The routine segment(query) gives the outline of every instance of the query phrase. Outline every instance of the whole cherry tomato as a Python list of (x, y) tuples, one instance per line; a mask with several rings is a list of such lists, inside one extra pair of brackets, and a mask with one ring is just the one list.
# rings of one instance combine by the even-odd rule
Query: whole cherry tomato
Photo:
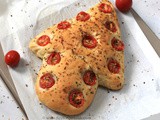
[(124, 13), (129, 11), (131, 8), (132, 4), (132, 0), (116, 0), (116, 6), (120, 11)]
[(11, 67), (16, 67), (18, 64), (20, 60), (20, 56), (18, 52), (14, 50), (12, 50), (8, 52), (5, 56), (5, 63)]

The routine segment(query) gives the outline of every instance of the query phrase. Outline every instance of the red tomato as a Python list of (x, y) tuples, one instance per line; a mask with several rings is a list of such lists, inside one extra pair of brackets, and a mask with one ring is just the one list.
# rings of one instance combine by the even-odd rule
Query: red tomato
[(39, 83), (40, 81), (40, 87), (44, 89), (47, 89), (52, 87), (55, 83), (54, 79), (52, 75), (53, 74), (47, 73), (42, 76), (41, 77)]
[(92, 85), (91, 86), (96, 84), (96, 76), (94, 72), (89, 70), (85, 72), (83, 78), (84, 82), (88, 85)]
[(90, 19), (90, 15), (87, 13), (83, 11), (82, 11), (79, 13), (78, 14), (76, 17), (76, 20), (79, 21), (88, 21), (86, 20)]
[(113, 22), (109, 21), (106, 21), (105, 23), (105, 27), (109, 30), (113, 32), (116, 32), (117, 30), (116, 26)]
[(124, 12), (128, 12), (131, 8), (132, 4), (132, 0), (116, 0), (116, 6), (120, 11), (124, 13)]
[(61, 22), (57, 25), (58, 30), (59, 29), (66, 29), (70, 27), (72, 25), (70, 23), (66, 21), (63, 21)]
[(47, 60), (47, 63), (50, 65), (55, 65), (60, 62), (61, 58), (59, 53), (55, 52), (54, 52), (50, 54)]
[(79, 90), (75, 89), (71, 91), (69, 95), (69, 100), (70, 104), (77, 108), (80, 108), (84, 103), (84, 98), (83, 93)]
[(108, 63), (108, 68), (110, 72), (115, 74), (119, 73), (121, 67), (120, 66), (120, 65), (117, 60), (113, 59), (110, 59)]
[(97, 41), (94, 37), (89, 35), (85, 35), (83, 38), (82, 43), (84, 47), (91, 48), (95, 48), (97, 45)]
[(8, 52), (5, 56), (5, 63), (8, 65), (12, 67), (16, 67), (18, 64), (20, 60), (20, 56), (18, 52), (14, 50), (12, 50)]
[(124, 43), (122, 41), (115, 38), (113, 38), (111, 42), (113, 48), (118, 51), (123, 51), (124, 49)]
[(111, 6), (110, 6), (106, 4), (103, 3), (99, 5), (98, 9), (102, 12), (107, 13), (111, 13), (112, 11), (112, 10)]
[(42, 36), (38, 38), (37, 43), (38, 45), (43, 46), (48, 45), (46, 44), (50, 43), (50, 39), (49, 36), (45, 35), (42, 35)]

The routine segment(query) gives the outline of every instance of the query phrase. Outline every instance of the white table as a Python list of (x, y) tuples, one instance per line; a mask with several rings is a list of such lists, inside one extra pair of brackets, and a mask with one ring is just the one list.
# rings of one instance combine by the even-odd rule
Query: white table
[(22, 113), (19, 106), (17, 104), (9, 91), (3, 81), (1, 77), (0, 78), (0, 120), (26, 120), (25, 116)]

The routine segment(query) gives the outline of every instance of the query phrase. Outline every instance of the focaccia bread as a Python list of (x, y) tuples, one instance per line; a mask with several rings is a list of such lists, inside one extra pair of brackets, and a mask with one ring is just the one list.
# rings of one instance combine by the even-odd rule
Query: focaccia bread
[[(66, 52), (58, 53), (59, 52), (54, 52), (46, 54), (43, 60), (43, 65), (39, 73), (38, 78), (36, 82), (36, 91), (41, 102), (43, 103), (50, 108), (56, 111), (69, 115), (73, 115), (78, 114), (85, 110), (91, 103), (93, 99), (97, 89), (98, 83), (96, 74), (93, 71), (91, 67), (87, 64), (86, 64), (84, 60), (72, 54), (70, 50)], [(53, 62), (49, 59), (53, 54), (57, 56), (60, 54), (60, 62), (57, 58), (57, 60)], [(53, 68), (52, 64), (55, 64)]]
[(118, 90), (122, 88), (124, 83), (124, 45), (121, 39), (120, 30), (115, 10), (112, 4), (107, 0), (102, 0), (102, 1), (90, 9), (86, 12), (83, 11), (79, 12), (75, 18), (69, 20), (63, 21), (47, 29), (41, 33), (31, 40), (29, 47), (39, 58), (43, 59), (43, 63), (39, 72), (38, 75), (35, 87), (36, 87), (36, 92), (41, 102), (50, 108), (56, 111), (69, 115), (73, 115), (78, 114), (84, 111), (91, 103), (97, 90), (98, 84), (112, 90)]

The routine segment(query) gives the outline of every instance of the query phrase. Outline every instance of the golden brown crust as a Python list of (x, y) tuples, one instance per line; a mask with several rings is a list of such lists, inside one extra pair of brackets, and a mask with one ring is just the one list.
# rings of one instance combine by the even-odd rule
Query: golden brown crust
[[(61, 59), (60, 63), (54, 66), (54, 68), (46, 63), (46, 59), (43, 59), (43, 65), (38, 75), (38, 77), (36, 83), (36, 92), (41, 102), (43, 103), (50, 108), (56, 111), (69, 115), (73, 115), (78, 114), (84, 111), (91, 103), (93, 99), (97, 89), (98, 83), (98, 81), (95, 82), (97, 83), (93, 86), (86, 85), (83, 80), (83, 75), (86, 70), (91, 70), (90, 66), (89, 66), (80, 58), (76, 56), (72, 55), (71, 51), (66, 51), (68, 52), (61, 53)], [(73, 89), (77, 89), (79, 90), (83, 93), (85, 101), (83, 106), (79, 108), (77, 108), (73, 106), (69, 103), (69, 94)], [(41, 76), (47, 73), (52, 73), (55, 79), (55, 83), (54, 86), (48, 89), (44, 89), (40, 87), (39, 82)], [(48, 57), (49, 54), (46, 54), (45, 57)]]
[(29, 45), (29, 47), (38, 57), (42, 59), (46, 52), (47, 53), (49, 51), (52, 45), (51, 43), (50, 43), (45, 46), (39, 46), (37, 43), (37, 39), (43, 35), (48, 35), (52, 41), (54, 37), (54, 35), (52, 31), (55, 27), (56, 26), (53, 26), (45, 30), (39, 34), (33, 39), (31, 41)]
[[(97, 89), (98, 84), (112, 90), (118, 90), (122, 88), (124, 83), (124, 55), (123, 50), (117, 50), (112, 46), (111, 42), (113, 38), (119, 39), (121, 41), (120, 29), (119, 26), (115, 10), (112, 4), (107, 0), (101, 0), (103, 1), (86, 11), (91, 17), (86, 21), (77, 21), (76, 17), (70, 20), (66, 20), (72, 25), (66, 29), (58, 29), (58, 24), (54, 25), (38, 35), (31, 41), (29, 46), (32, 51), (39, 57), (43, 59), (43, 63), (38, 75), (36, 83), (36, 92), (41, 102), (50, 108), (56, 111), (69, 115), (73, 115), (78, 114), (84, 111), (91, 103), (93, 99)], [(83, 93), (85, 101), (83, 107), (77, 108), (70, 104), (68, 96), (72, 89), (78, 89)], [(48, 89), (44, 89), (40, 87), (40, 78), (46, 73), (51, 73), (54, 77), (55, 83), (52, 87)], [(83, 75), (85, 70), (92, 70), (96, 75), (97, 79), (96, 84), (92, 86), (86, 85), (83, 79)], [(50, 54), (55, 51), (60, 53), (61, 59), (59, 63), (55, 65), (50, 65), (46, 62)], [(82, 41), (86, 35), (92, 36), (97, 41), (97, 45), (93, 48), (88, 48), (83, 45)], [(120, 67), (119, 71), (115, 73), (109, 70), (108, 65), (111, 58), (117, 61)], [(50, 43), (44, 46), (39, 46), (37, 43), (38, 38), (43, 35), (48, 35), (50, 38)], [(109, 5), (113, 11), (110, 13), (105, 13), (100, 11), (99, 6), (103, 3)], [(116, 27), (116, 31), (114, 32), (110, 30), (105, 27), (106, 22), (113, 22)]]

